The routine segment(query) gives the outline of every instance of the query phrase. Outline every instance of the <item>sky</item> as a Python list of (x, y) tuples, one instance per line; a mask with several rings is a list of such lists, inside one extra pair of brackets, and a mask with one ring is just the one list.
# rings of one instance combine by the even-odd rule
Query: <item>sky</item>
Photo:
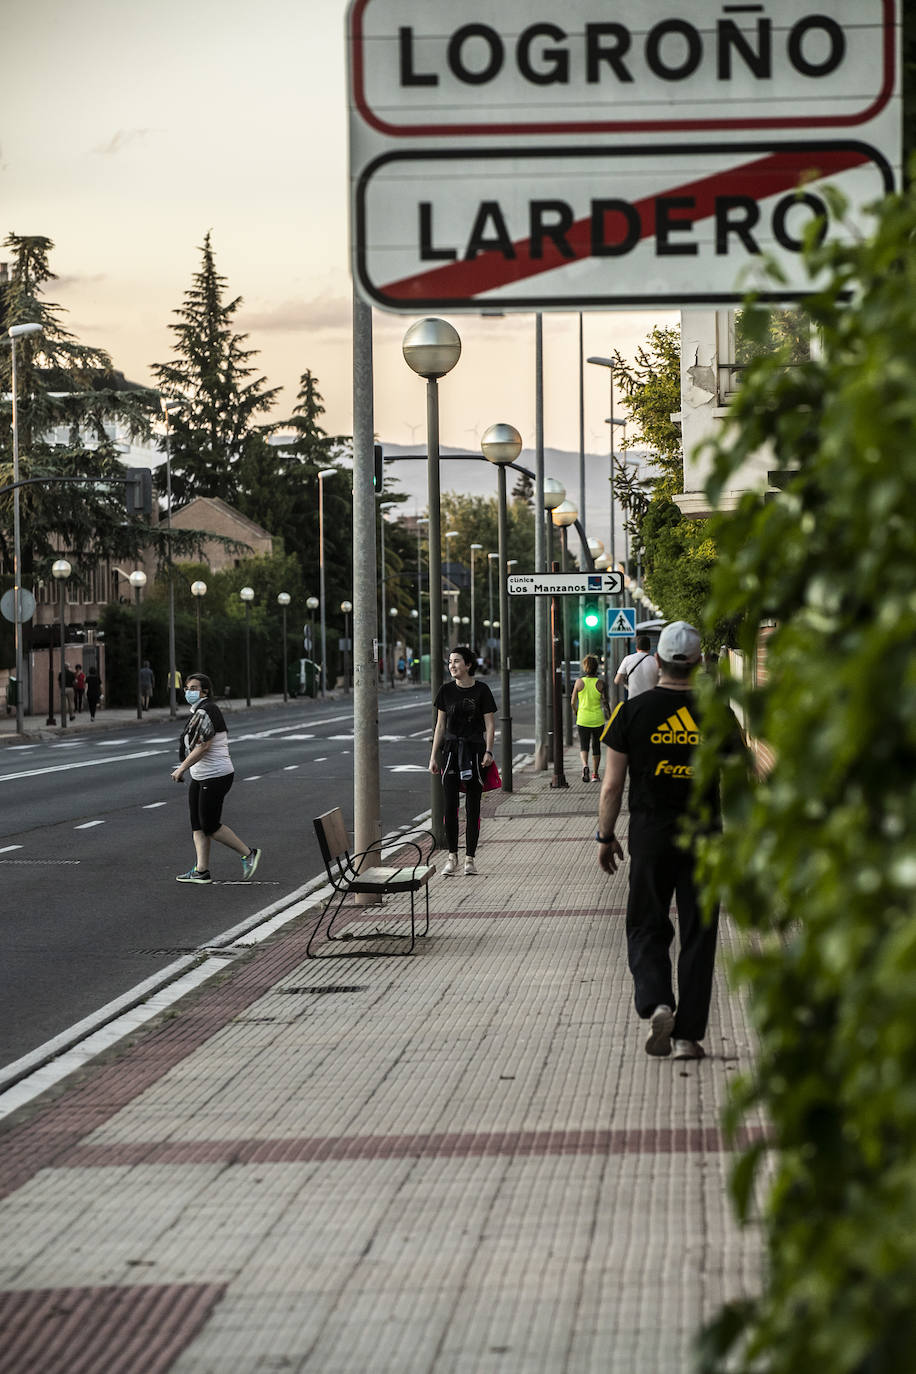
[[(291, 413), (301, 373), (310, 368), (324, 398), (328, 433), (351, 433), (352, 411), (346, 77), (343, 0), (155, 0), (72, 0), (31, 0), (8, 13), (3, 27), (7, 60), (0, 105), (0, 230), (49, 236), (55, 243), (48, 297), (67, 307), (65, 322), (83, 342), (107, 348), (117, 367), (138, 383), (152, 383), (151, 365), (171, 356), (170, 322), (200, 264), (200, 246), (207, 230), (229, 293), (244, 297), (237, 319), (269, 383), (283, 388), (273, 419)], [(530, 448), (535, 438), (534, 319), (530, 314), (485, 319), (461, 315), (449, 317), (462, 336), (462, 360), (440, 386), (442, 444), (464, 449), (477, 446), (483, 430), (496, 421), (512, 422)], [(376, 432), (382, 441), (406, 445), (423, 440), (426, 386), (403, 363), (400, 340), (416, 316), (373, 311)], [(545, 444), (578, 452), (578, 316), (564, 313), (544, 315)], [(585, 315), (585, 354), (632, 356), (654, 325), (676, 323), (676, 314), (653, 311)], [(586, 366), (586, 449), (607, 455), (608, 372)]]

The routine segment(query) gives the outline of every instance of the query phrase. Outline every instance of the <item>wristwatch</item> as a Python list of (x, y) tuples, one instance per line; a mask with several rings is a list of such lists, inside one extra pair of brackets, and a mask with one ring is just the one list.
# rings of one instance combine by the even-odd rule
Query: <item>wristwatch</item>
[(615, 838), (614, 834), (608, 837), (604, 836), (598, 831), (596, 829), (595, 836), (595, 840), (599, 843), (604, 844), (608, 844), (613, 842)]

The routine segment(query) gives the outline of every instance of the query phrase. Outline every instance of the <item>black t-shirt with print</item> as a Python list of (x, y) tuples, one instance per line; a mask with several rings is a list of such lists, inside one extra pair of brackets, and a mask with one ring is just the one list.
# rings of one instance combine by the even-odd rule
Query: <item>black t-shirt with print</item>
[(461, 688), (452, 680), (441, 686), (435, 700), (436, 709), (445, 712), (445, 740), (463, 740), (480, 743), (485, 742), (485, 714), (496, 713), (496, 706), (491, 690), (485, 683), (475, 680), (470, 688)]
[[(674, 834), (679, 819), (687, 807), (691, 789), (693, 752), (700, 739), (700, 726), (693, 692), (657, 686), (621, 704), (614, 714), (604, 737), (606, 744), (615, 751), (627, 755), (630, 781), (629, 800), (631, 831)], [(714, 817), (719, 813), (717, 789), (712, 801)]]

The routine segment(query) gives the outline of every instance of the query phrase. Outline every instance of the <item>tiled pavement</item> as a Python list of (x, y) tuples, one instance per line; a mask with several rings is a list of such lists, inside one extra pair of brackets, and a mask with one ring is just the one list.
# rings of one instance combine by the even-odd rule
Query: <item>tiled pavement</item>
[[(431, 932), (412, 957), (319, 963), (303, 959), (311, 918), (304, 918), (127, 1049), (94, 1066), (0, 1138), (0, 1373), (238, 1374), (293, 1369), (325, 1374), (678, 1374), (689, 1370), (692, 1335), (723, 1300), (755, 1289), (760, 1261), (757, 1236), (732, 1222), (725, 1192), (729, 1158), (717, 1124), (730, 1079), (750, 1056), (750, 1032), (719, 971), (704, 1063), (649, 1059), (642, 1050), (645, 1029), (634, 1016), (623, 942), (626, 871), (611, 880), (598, 871), (593, 835), (598, 786), (580, 783), (571, 758), (569, 790), (551, 790), (549, 774), (517, 773), (515, 794), (487, 797), (477, 878), (433, 879)], [(353, 914), (378, 923), (378, 909)]]

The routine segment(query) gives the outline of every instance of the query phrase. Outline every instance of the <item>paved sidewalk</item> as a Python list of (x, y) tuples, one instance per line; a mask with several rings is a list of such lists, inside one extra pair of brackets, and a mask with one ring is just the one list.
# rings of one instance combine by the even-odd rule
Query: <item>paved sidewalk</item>
[[(519, 770), (514, 794), (487, 797), (477, 878), (433, 879), (431, 932), (412, 958), (306, 962), (304, 947), (314, 918), (305, 916), (157, 1026), (30, 1109), (0, 1139), (0, 1371), (238, 1374), (282, 1370), (343, 1374), (676, 1374), (689, 1370), (691, 1337), (722, 1301), (755, 1290), (760, 1266), (759, 1237), (734, 1225), (725, 1193), (729, 1161), (717, 1122), (731, 1077), (749, 1062), (751, 1033), (719, 972), (704, 1063), (651, 1059), (643, 1051), (645, 1028), (634, 1015), (623, 941), (626, 874), (600, 875), (592, 839), (598, 787), (578, 781), (571, 750), (568, 791), (551, 790), (549, 775)], [(399, 898), (384, 911), (385, 920), (406, 910)], [(352, 915), (378, 924), (378, 908)]]

